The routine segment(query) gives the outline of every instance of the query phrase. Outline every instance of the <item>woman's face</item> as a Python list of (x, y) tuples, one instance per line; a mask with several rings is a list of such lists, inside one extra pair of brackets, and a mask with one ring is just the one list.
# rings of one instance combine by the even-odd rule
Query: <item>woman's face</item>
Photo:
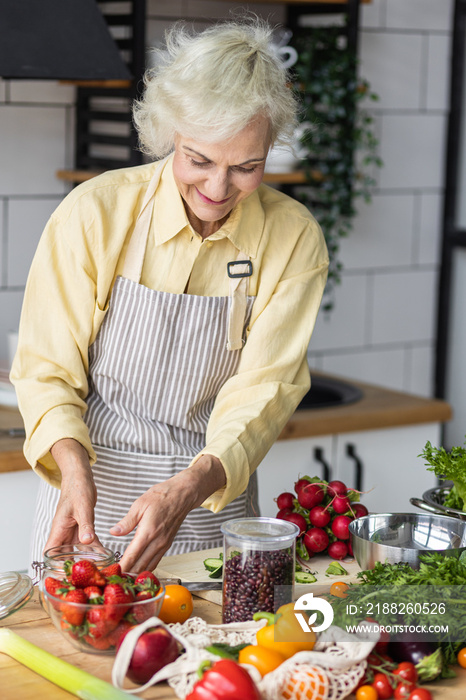
[(204, 237), (208, 236), (220, 228), (235, 205), (254, 191), (261, 184), (266, 159), (270, 146), (270, 130), (268, 121), (264, 117), (259, 117), (231, 139), (216, 143), (209, 143), (184, 137), (177, 134), (175, 138), (175, 152), (173, 164), (174, 177), (181, 195), (184, 201), (188, 217), (194, 229)]

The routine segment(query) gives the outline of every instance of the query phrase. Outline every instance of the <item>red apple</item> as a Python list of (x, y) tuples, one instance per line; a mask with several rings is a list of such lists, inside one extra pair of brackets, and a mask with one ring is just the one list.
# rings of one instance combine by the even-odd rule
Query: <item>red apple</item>
[[(153, 675), (163, 667), (176, 660), (180, 653), (177, 641), (166, 628), (159, 626), (150, 629), (143, 633), (139, 638), (134, 649), (130, 664), (127, 671), (128, 678), (135, 683), (139, 684), (143, 684), (150, 680)], [(124, 637), (119, 640), (118, 649), (120, 646)]]

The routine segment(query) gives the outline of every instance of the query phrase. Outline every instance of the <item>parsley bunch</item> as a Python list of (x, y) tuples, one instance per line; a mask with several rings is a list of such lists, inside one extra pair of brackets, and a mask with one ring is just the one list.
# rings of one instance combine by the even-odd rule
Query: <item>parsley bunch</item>
[(452, 481), (453, 485), (448, 500), (445, 504), (460, 510), (466, 511), (466, 449), (463, 447), (453, 447), (449, 453), (443, 447), (437, 448), (432, 446), (428, 440), (423, 451), (419, 456), (425, 459), (428, 466), (428, 471), (433, 471), (438, 478)]

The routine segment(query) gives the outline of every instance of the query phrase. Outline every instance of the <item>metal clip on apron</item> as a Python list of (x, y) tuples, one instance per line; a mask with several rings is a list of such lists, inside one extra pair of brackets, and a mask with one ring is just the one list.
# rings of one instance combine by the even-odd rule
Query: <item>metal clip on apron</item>
[[(163, 162), (150, 182), (128, 247), (122, 276), (115, 281), (107, 313), (95, 341), (89, 350), (89, 390), (85, 420), (97, 458), (93, 471), (98, 497), (95, 512), (96, 533), (103, 545), (121, 551), (131, 542), (134, 533), (118, 538), (110, 536), (108, 530), (126, 514), (134, 501), (154, 484), (166, 480), (189, 466), (194, 456), (204, 449), (207, 423), (217, 395), (223, 385), (237, 370), (245, 325), (248, 321), (254, 299), (247, 296), (252, 264), (241, 251), (236, 260), (229, 263), (230, 297), (209, 297), (161, 292), (140, 284), (147, 239), (150, 231), (154, 197), (163, 167)], [(168, 554), (221, 546), (220, 524), (229, 519), (258, 514), (256, 477), (253, 473), (246, 491), (216, 515), (201, 507), (191, 511), (182, 524)], [(59, 497), (59, 491), (41, 481), (36, 514), (31, 560), (41, 559)]]
[(237, 260), (227, 264), (227, 272), (230, 279), (230, 295), (231, 303), (229, 316), (227, 349), (231, 351), (241, 349), (243, 345), (243, 330), (246, 311), (246, 306), (248, 294), (249, 278), (252, 274), (252, 264), (249, 259), (241, 259), (245, 256), (240, 252)]

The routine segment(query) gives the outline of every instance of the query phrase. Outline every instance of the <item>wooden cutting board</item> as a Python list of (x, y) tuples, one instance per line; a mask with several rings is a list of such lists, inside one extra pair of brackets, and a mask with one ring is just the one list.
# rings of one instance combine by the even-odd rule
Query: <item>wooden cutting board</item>
[[(163, 557), (159, 563), (155, 573), (160, 577), (172, 577), (179, 578), (183, 582), (214, 581), (210, 579), (202, 561), (208, 558), (218, 558), (223, 548), (215, 548), (189, 553)], [(333, 560), (326, 556), (315, 556), (309, 563), (309, 567), (317, 580), (314, 584), (295, 584), (294, 596), (295, 600), (307, 592), (311, 592), (315, 595), (321, 595), (329, 592), (331, 584), (335, 581), (343, 581), (354, 584), (357, 580), (357, 573), (361, 570), (355, 559), (340, 562), (349, 575), (329, 576), (325, 574), (328, 567)], [(222, 605), (222, 590), (199, 590), (194, 594), (218, 605)]]

